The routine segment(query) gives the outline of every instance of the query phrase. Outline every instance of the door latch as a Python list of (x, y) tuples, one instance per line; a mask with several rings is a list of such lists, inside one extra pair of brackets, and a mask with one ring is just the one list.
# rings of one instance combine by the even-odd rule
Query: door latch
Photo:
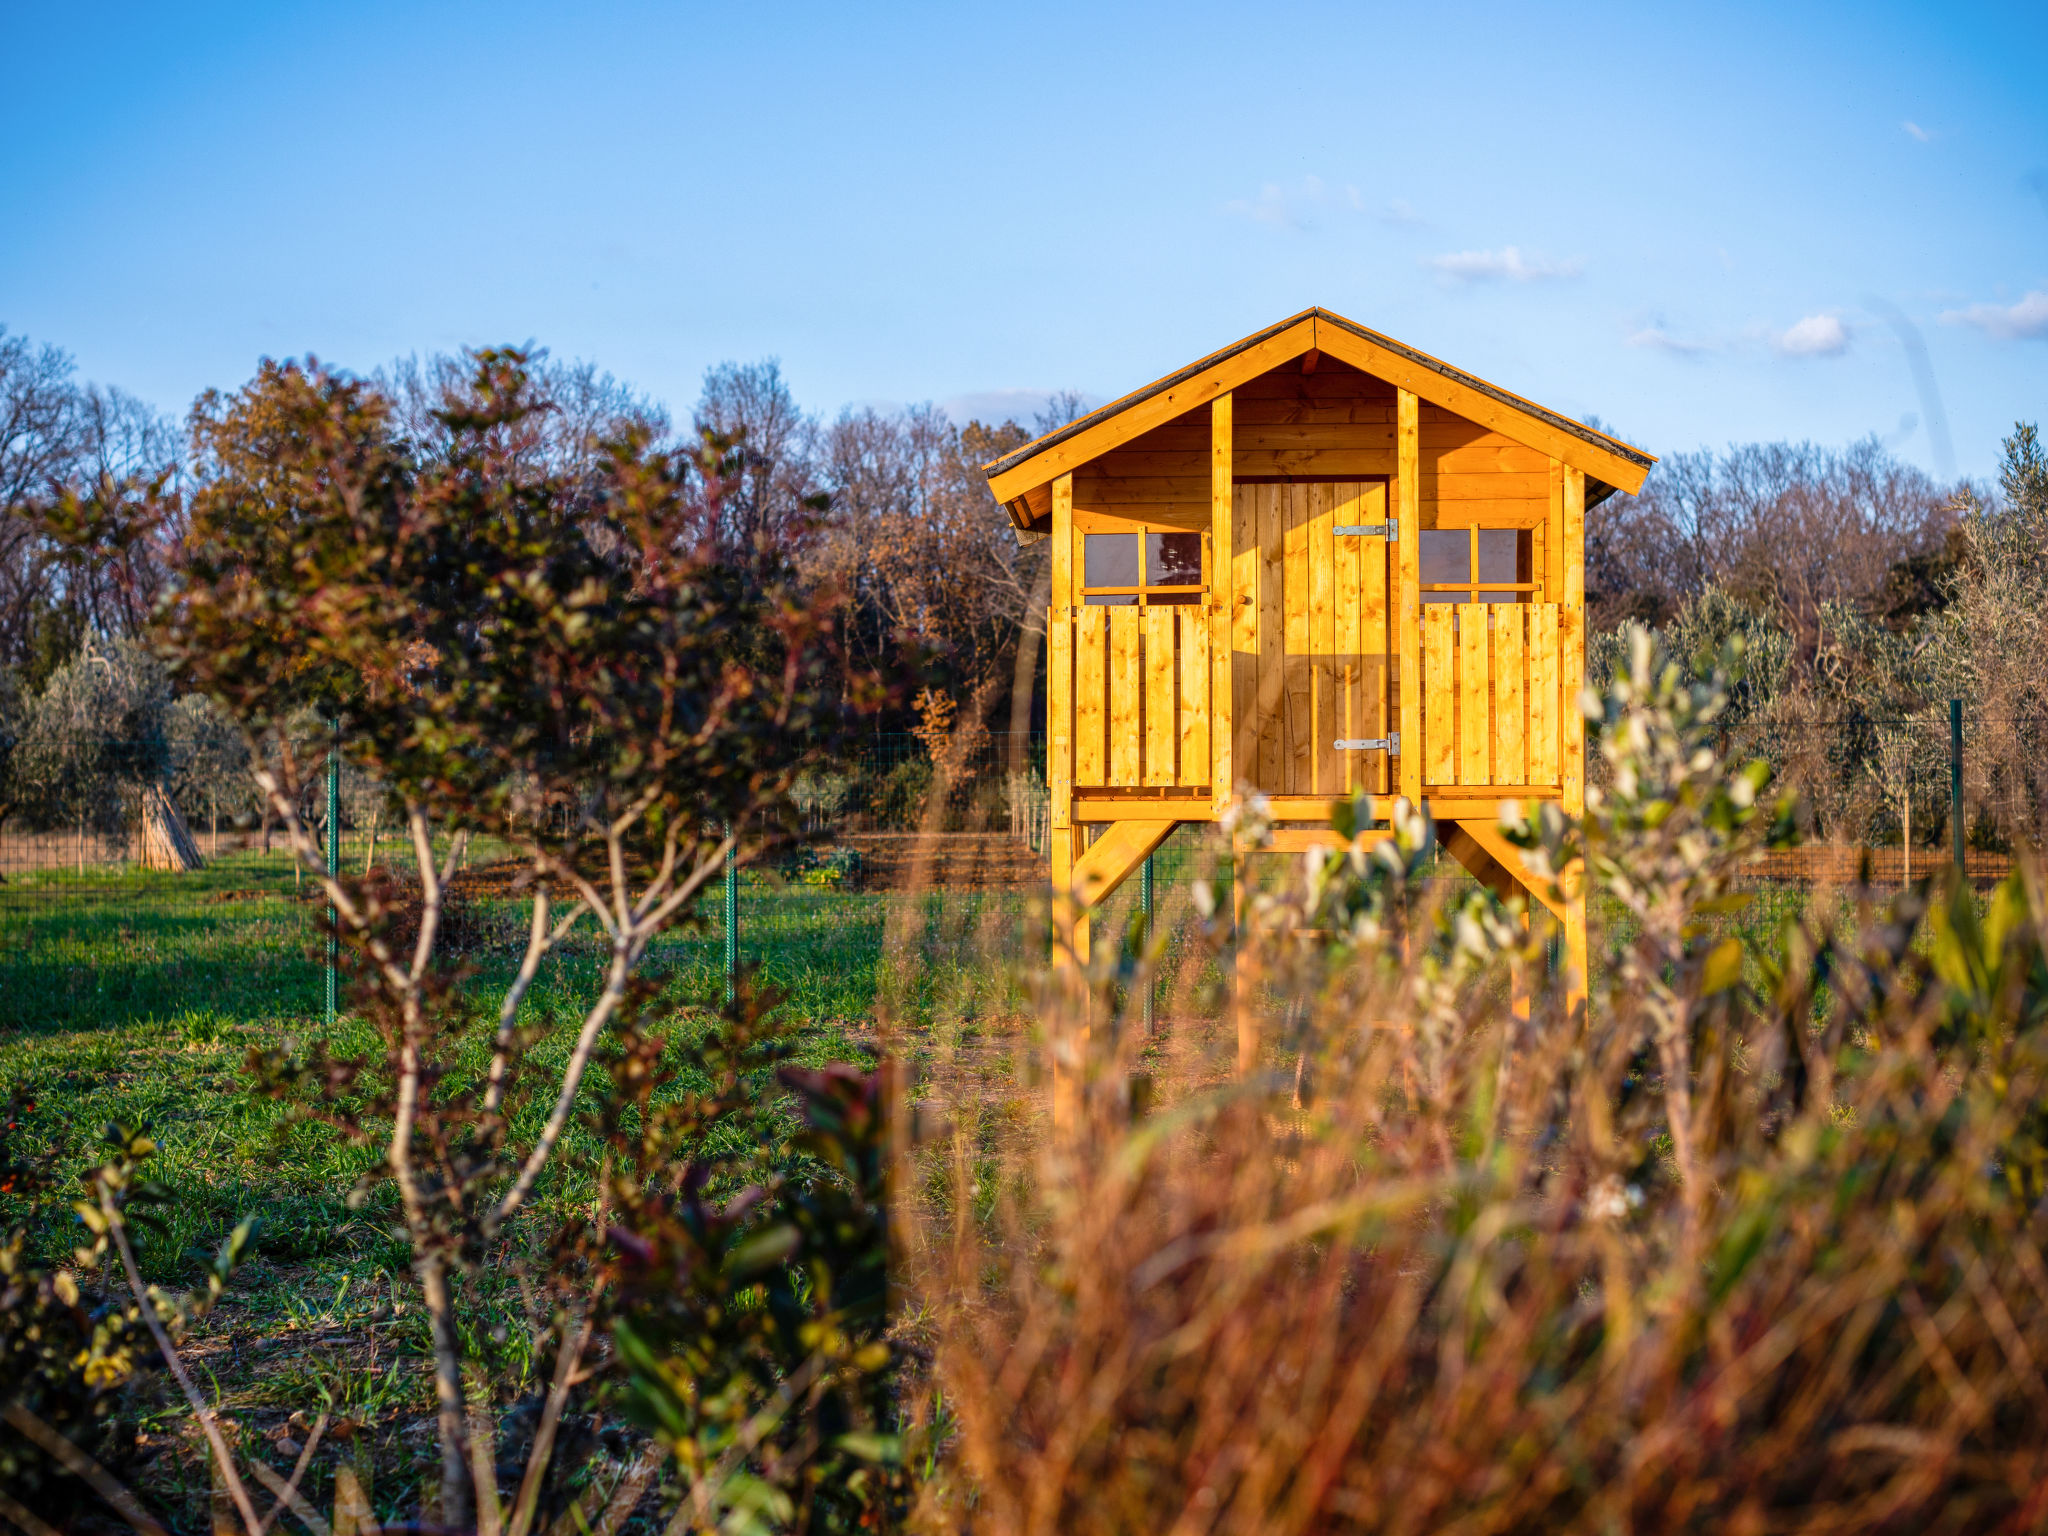
[(1356, 536), (1372, 538), (1384, 538), (1390, 541), (1398, 540), (1398, 520), (1390, 520), (1383, 523), (1355, 525), (1336, 525), (1333, 529), (1333, 533), (1338, 536)]
[(1333, 743), (1336, 751), (1385, 751), (1396, 755), (1400, 755), (1400, 732), (1395, 732), (1385, 738), (1338, 739)]

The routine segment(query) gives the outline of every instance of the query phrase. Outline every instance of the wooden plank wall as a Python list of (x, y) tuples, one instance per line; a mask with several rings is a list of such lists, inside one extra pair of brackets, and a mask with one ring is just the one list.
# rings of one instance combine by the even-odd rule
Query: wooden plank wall
[(1201, 606), (1081, 606), (1065, 627), (1072, 638), (1062, 640), (1075, 658), (1072, 699), (1075, 787), (1207, 787), (1211, 776), (1211, 671), (1208, 616)]
[(1305, 484), (1254, 484), (1236, 488), (1233, 537), (1240, 551), (1233, 680), (1238, 758), (1255, 766), (1257, 786), (1275, 794), (1342, 794), (1362, 788), (1377, 793), (1390, 787), (1386, 752), (1337, 752), (1334, 741), (1388, 736), (1394, 703), (1388, 622), (1388, 545), (1382, 540), (1334, 535), (1336, 525), (1383, 522), (1389, 517), (1385, 482), (1314, 482)]
[[(1314, 373), (1304, 374), (1293, 364), (1233, 392), (1233, 480), (1282, 478), (1306, 481), (1393, 476), (1396, 468), (1395, 390), (1368, 375), (1326, 357)], [(1426, 527), (1503, 526), (1541, 528), (1550, 507), (1550, 459), (1545, 454), (1425, 402), (1420, 408), (1419, 482)], [(1140, 436), (1075, 470), (1075, 509), (1078, 514), (1129, 518), (1201, 532), (1212, 528), (1211, 419), (1206, 405)]]
[[(1299, 359), (1235, 389), (1219, 412), (1204, 405), (1078, 467), (1072, 475), (1071, 529), (1162, 526), (1210, 534), (1209, 580), (1226, 582), (1201, 643), (1213, 672), (1193, 693), (1185, 668), (1191, 645), (1183, 613), (1174, 613), (1171, 675), (1154, 670), (1149, 658), (1166, 650), (1162, 612), (1083, 608), (1066, 646), (1074, 660), (1072, 765), (1076, 785), (1213, 784), (1214, 764), (1228, 759), (1234, 777), (1277, 795), (1399, 789), (1386, 754), (1335, 753), (1334, 739), (1382, 737), (1402, 725), (1402, 682), (1385, 545), (1330, 534), (1336, 522), (1382, 522), (1398, 511), (1388, 500), (1399, 467), (1396, 389), (1328, 356), (1307, 372)], [(1476, 632), (1487, 648), (1483, 667), (1448, 606), (1426, 609), (1417, 655), (1416, 784), (1470, 784), (1484, 755), (1489, 783), (1551, 784), (1572, 773), (1575, 742), (1550, 730), (1545, 711), (1570, 684), (1571, 662), (1558, 648), (1577, 639), (1570, 562), (1577, 486), (1548, 455), (1425, 402), (1416, 409), (1414, 524), (1419, 528), (1509, 527), (1530, 529), (1534, 607), (1515, 636), (1502, 643), (1496, 620)], [(1466, 744), (1455, 721), (1481, 707), (1460, 693), (1466, 673), (1487, 679), (1486, 714), (1505, 723)], [(1371, 505), (1340, 508), (1327, 483), (1360, 478), (1370, 487)], [(1228, 737), (1209, 736), (1211, 694), (1230, 697)], [(1349, 673), (1320, 659), (1377, 655), (1376, 636), (1390, 654)], [(1515, 680), (1502, 710), (1496, 674), (1505, 666)], [(1530, 777), (1502, 778), (1498, 767), (1521, 761)], [(1196, 732), (1211, 765), (1193, 773)], [(1075, 547), (1066, 581), (1079, 588), (1080, 558)], [(1232, 549), (1224, 560), (1214, 555), (1224, 528)], [(1556, 625), (1557, 642), (1543, 643), (1540, 625)], [(1433, 690), (1450, 687), (1448, 710)]]
[(1439, 604), (1423, 609), (1422, 637), (1423, 701), (1423, 776), (1425, 788), (1499, 785), (1556, 790), (1560, 784), (1564, 743), (1559, 604), (1543, 604)]

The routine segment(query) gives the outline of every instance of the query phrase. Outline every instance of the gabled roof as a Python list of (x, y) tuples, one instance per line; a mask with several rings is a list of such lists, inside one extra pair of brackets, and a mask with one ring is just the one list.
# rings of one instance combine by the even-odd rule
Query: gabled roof
[(1062, 474), (1311, 350), (1326, 354), (1521, 443), (1543, 451), (1586, 474), (1588, 505), (1617, 490), (1638, 492), (1654, 456), (1318, 306), (1285, 319), (1096, 410), (985, 466), (990, 488), (1021, 529), (1035, 520), (1024, 499)]

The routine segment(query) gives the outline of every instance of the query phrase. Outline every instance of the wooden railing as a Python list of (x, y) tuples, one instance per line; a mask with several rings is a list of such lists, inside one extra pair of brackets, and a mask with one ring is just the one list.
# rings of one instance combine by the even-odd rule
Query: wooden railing
[[(1073, 664), (1073, 784), (1081, 787), (1208, 786), (1211, 775), (1211, 680), (1208, 616), (1200, 606), (1083, 607), (1063, 623)], [(1050, 650), (1057, 663), (1062, 647), (1056, 642)]]
[(1423, 724), (1423, 787), (1486, 786), (1555, 790), (1560, 781), (1562, 727), (1560, 605), (1552, 604), (1446, 604), (1425, 606), (1422, 616)]
[[(1072, 618), (1054, 619), (1049, 654), (1055, 674), (1049, 691), (1054, 713), (1071, 721), (1072, 788), (1205, 788), (1210, 785), (1212, 731), (1231, 726), (1214, 718), (1209, 620), (1196, 606), (1081, 607)], [(1449, 604), (1426, 606), (1421, 615), (1422, 740), (1405, 747), (1421, 754), (1423, 791), (1482, 788), (1556, 794), (1561, 782), (1564, 714), (1561, 615), (1559, 604)], [(1059, 778), (1060, 720), (1054, 718), (1054, 780)]]

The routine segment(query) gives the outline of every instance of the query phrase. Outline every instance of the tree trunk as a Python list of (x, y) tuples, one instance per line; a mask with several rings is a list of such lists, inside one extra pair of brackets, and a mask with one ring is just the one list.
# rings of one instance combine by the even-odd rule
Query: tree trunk
[(178, 872), (192, 872), (204, 868), (204, 860), (187, 824), (160, 782), (144, 786), (142, 793), (142, 865), (145, 869)]

